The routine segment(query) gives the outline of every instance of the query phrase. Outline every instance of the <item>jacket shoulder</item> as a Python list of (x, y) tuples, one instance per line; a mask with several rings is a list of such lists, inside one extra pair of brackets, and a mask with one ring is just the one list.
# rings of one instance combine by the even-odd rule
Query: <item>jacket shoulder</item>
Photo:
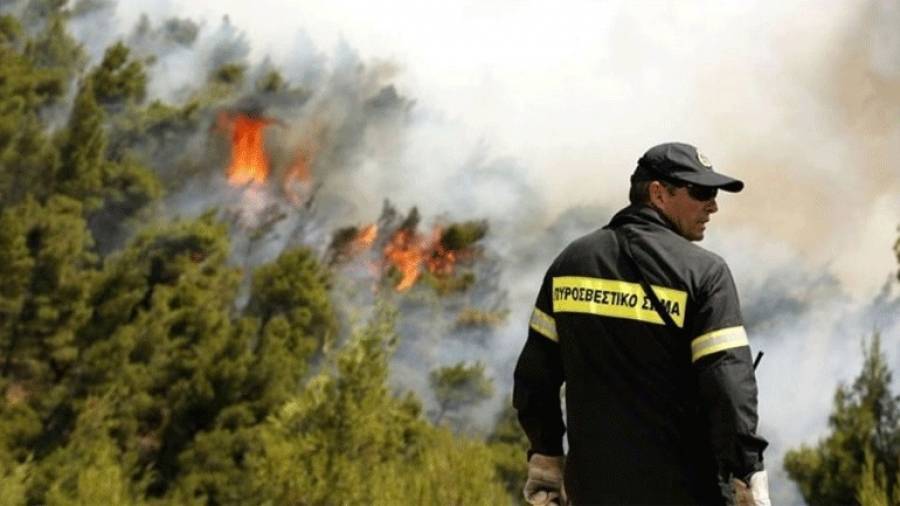
[(720, 255), (691, 242), (685, 240), (683, 244), (684, 251), (682, 253), (687, 259), (694, 263), (699, 267), (706, 267), (710, 269), (728, 267), (725, 261)]
[(720, 282), (724, 279), (730, 279), (731, 275), (727, 263), (720, 255), (688, 241), (684, 241), (680, 255), (684, 259), (686, 270), (691, 273), (692, 285), (701, 290), (708, 289), (711, 284), (715, 284)]
[(614, 232), (601, 228), (584, 235), (572, 241), (562, 250), (553, 263), (555, 265), (559, 265), (571, 261), (577, 261), (585, 258), (594, 256), (610, 239)]

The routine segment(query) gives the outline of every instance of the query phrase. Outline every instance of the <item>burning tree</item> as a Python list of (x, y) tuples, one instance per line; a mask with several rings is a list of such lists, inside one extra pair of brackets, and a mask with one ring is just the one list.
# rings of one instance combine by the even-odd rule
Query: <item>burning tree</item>
[[(351, 221), (338, 212), (346, 189), (325, 177), (349, 165), (369, 126), (397, 125), (409, 103), (388, 85), (354, 76), (360, 93), (326, 99), (283, 79), (273, 68), (257, 69), (243, 61), (239, 43), (215, 52), (208, 82), (181, 92), (172, 102), (152, 93), (154, 51), (191, 48), (199, 38), (197, 25), (173, 19), (157, 30), (144, 18), (131, 39), (139, 44), (113, 43), (96, 66), (86, 69), (84, 51), (66, 31), (66, 21), (89, 8), (36, 0), (9, 4), (22, 18), (0, 14), (0, 216), (0, 502), (7, 504), (79, 503), (100, 504), (244, 504), (255, 502), (357, 503), (414, 497), (433, 504), (475, 504), (504, 501), (505, 493), (494, 469), (494, 450), (479, 440), (460, 437), (429, 423), (415, 394), (391, 394), (392, 352), (403, 347), (404, 314), (422, 306), (417, 289), (443, 298), (437, 310), (457, 315), (460, 306), (472, 308), (487, 223), (444, 221), (421, 233), (417, 210), (404, 217), (387, 208), (376, 223), (336, 232), (327, 252), (323, 242), (336, 224)], [(378, 294), (355, 288), (374, 299), (392, 299), (400, 308), (399, 324), (383, 308), (373, 311), (364, 330), (350, 333), (335, 289), (347, 264), (372, 261)], [(327, 100), (345, 100), (346, 122), (330, 118)], [(228, 228), (229, 216), (252, 217)], [(322, 206), (313, 205), (319, 187)], [(303, 127), (288, 126), (299, 116)]]
[(243, 115), (239, 115), (225, 120), (231, 133), (232, 150), (230, 163), (227, 170), (229, 184), (240, 186), (248, 184), (260, 186), (265, 183), (269, 174), (269, 161), (263, 148), (263, 129), (273, 122), (269, 118), (254, 118)]
[(426, 280), (428, 285), (441, 294), (463, 291), (475, 281), (473, 273), (469, 268), (460, 272), (459, 266), (471, 266), (479, 257), (481, 249), (477, 243), (486, 236), (489, 227), (485, 221), (474, 221), (434, 226), (429, 234), (419, 232), (420, 215), (416, 208), (412, 208), (402, 221), (390, 202), (386, 202), (378, 222), (361, 227), (347, 227), (339, 229), (333, 234), (326, 257), (332, 265), (344, 264), (360, 256), (367, 256), (380, 272), (382, 280), (401, 293), (410, 290), (419, 280)]

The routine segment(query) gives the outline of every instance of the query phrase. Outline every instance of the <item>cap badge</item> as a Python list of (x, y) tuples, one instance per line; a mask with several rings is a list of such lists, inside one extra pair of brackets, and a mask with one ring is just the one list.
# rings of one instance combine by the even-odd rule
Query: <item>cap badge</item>
[(699, 162), (704, 166), (708, 168), (712, 168), (712, 165), (708, 158), (698, 149), (697, 152), (697, 157)]

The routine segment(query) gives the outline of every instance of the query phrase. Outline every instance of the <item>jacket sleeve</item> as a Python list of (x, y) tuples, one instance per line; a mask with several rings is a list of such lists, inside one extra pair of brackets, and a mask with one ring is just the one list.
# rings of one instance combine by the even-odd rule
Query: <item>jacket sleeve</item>
[(528, 454), (537, 453), (554, 456), (563, 454), (562, 437), (565, 431), (560, 404), (560, 389), (563, 382), (563, 373), (558, 334), (552, 309), (551, 292), (551, 281), (549, 275), (545, 278), (531, 315), (526, 343), (518, 360), (514, 375), (513, 403), (520, 423), (529, 440), (531, 447)]
[(742, 321), (738, 297), (731, 274), (724, 262), (720, 262), (710, 272), (704, 283), (694, 327), (696, 332), (691, 341), (691, 352), (696, 374), (701, 408), (706, 414), (710, 441), (722, 477), (733, 476), (747, 481), (752, 473), (763, 469), (763, 451), (769, 443), (756, 433), (758, 424), (757, 403), (757, 386), (749, 343)]

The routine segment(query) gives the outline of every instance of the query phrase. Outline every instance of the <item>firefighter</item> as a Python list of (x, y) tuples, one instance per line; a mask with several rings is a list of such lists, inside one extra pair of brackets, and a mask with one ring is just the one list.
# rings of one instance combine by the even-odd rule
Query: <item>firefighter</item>
[[(744, 183), (713, 170), (709, 160), (691, 144), (667, 143), (652, 147), (641, 157), (631, 178), (630, 205), (616, 214), (606, 226), (571, 243), (558, 255), (545, 274), (530, 321), (528, 336), (514, 373), (514, 407), (530, 442), (528, 476), (523, 494), (531, 504), (564, 504), (568, 497), (569, 504), (769, 504), (767, 478), (762, 459), (767, 442), (757, 434), (757, 389), (753, 362), (731, 273), (722, 258), (694, 244), (702, 239), (710, 216), (717, 211), (716, 191), (741, 192)], [(563, 383), (566, 419), (563, 423), (560, 392)], [(564, 457), (562, 438), (567, 431), (568, 455)]]

